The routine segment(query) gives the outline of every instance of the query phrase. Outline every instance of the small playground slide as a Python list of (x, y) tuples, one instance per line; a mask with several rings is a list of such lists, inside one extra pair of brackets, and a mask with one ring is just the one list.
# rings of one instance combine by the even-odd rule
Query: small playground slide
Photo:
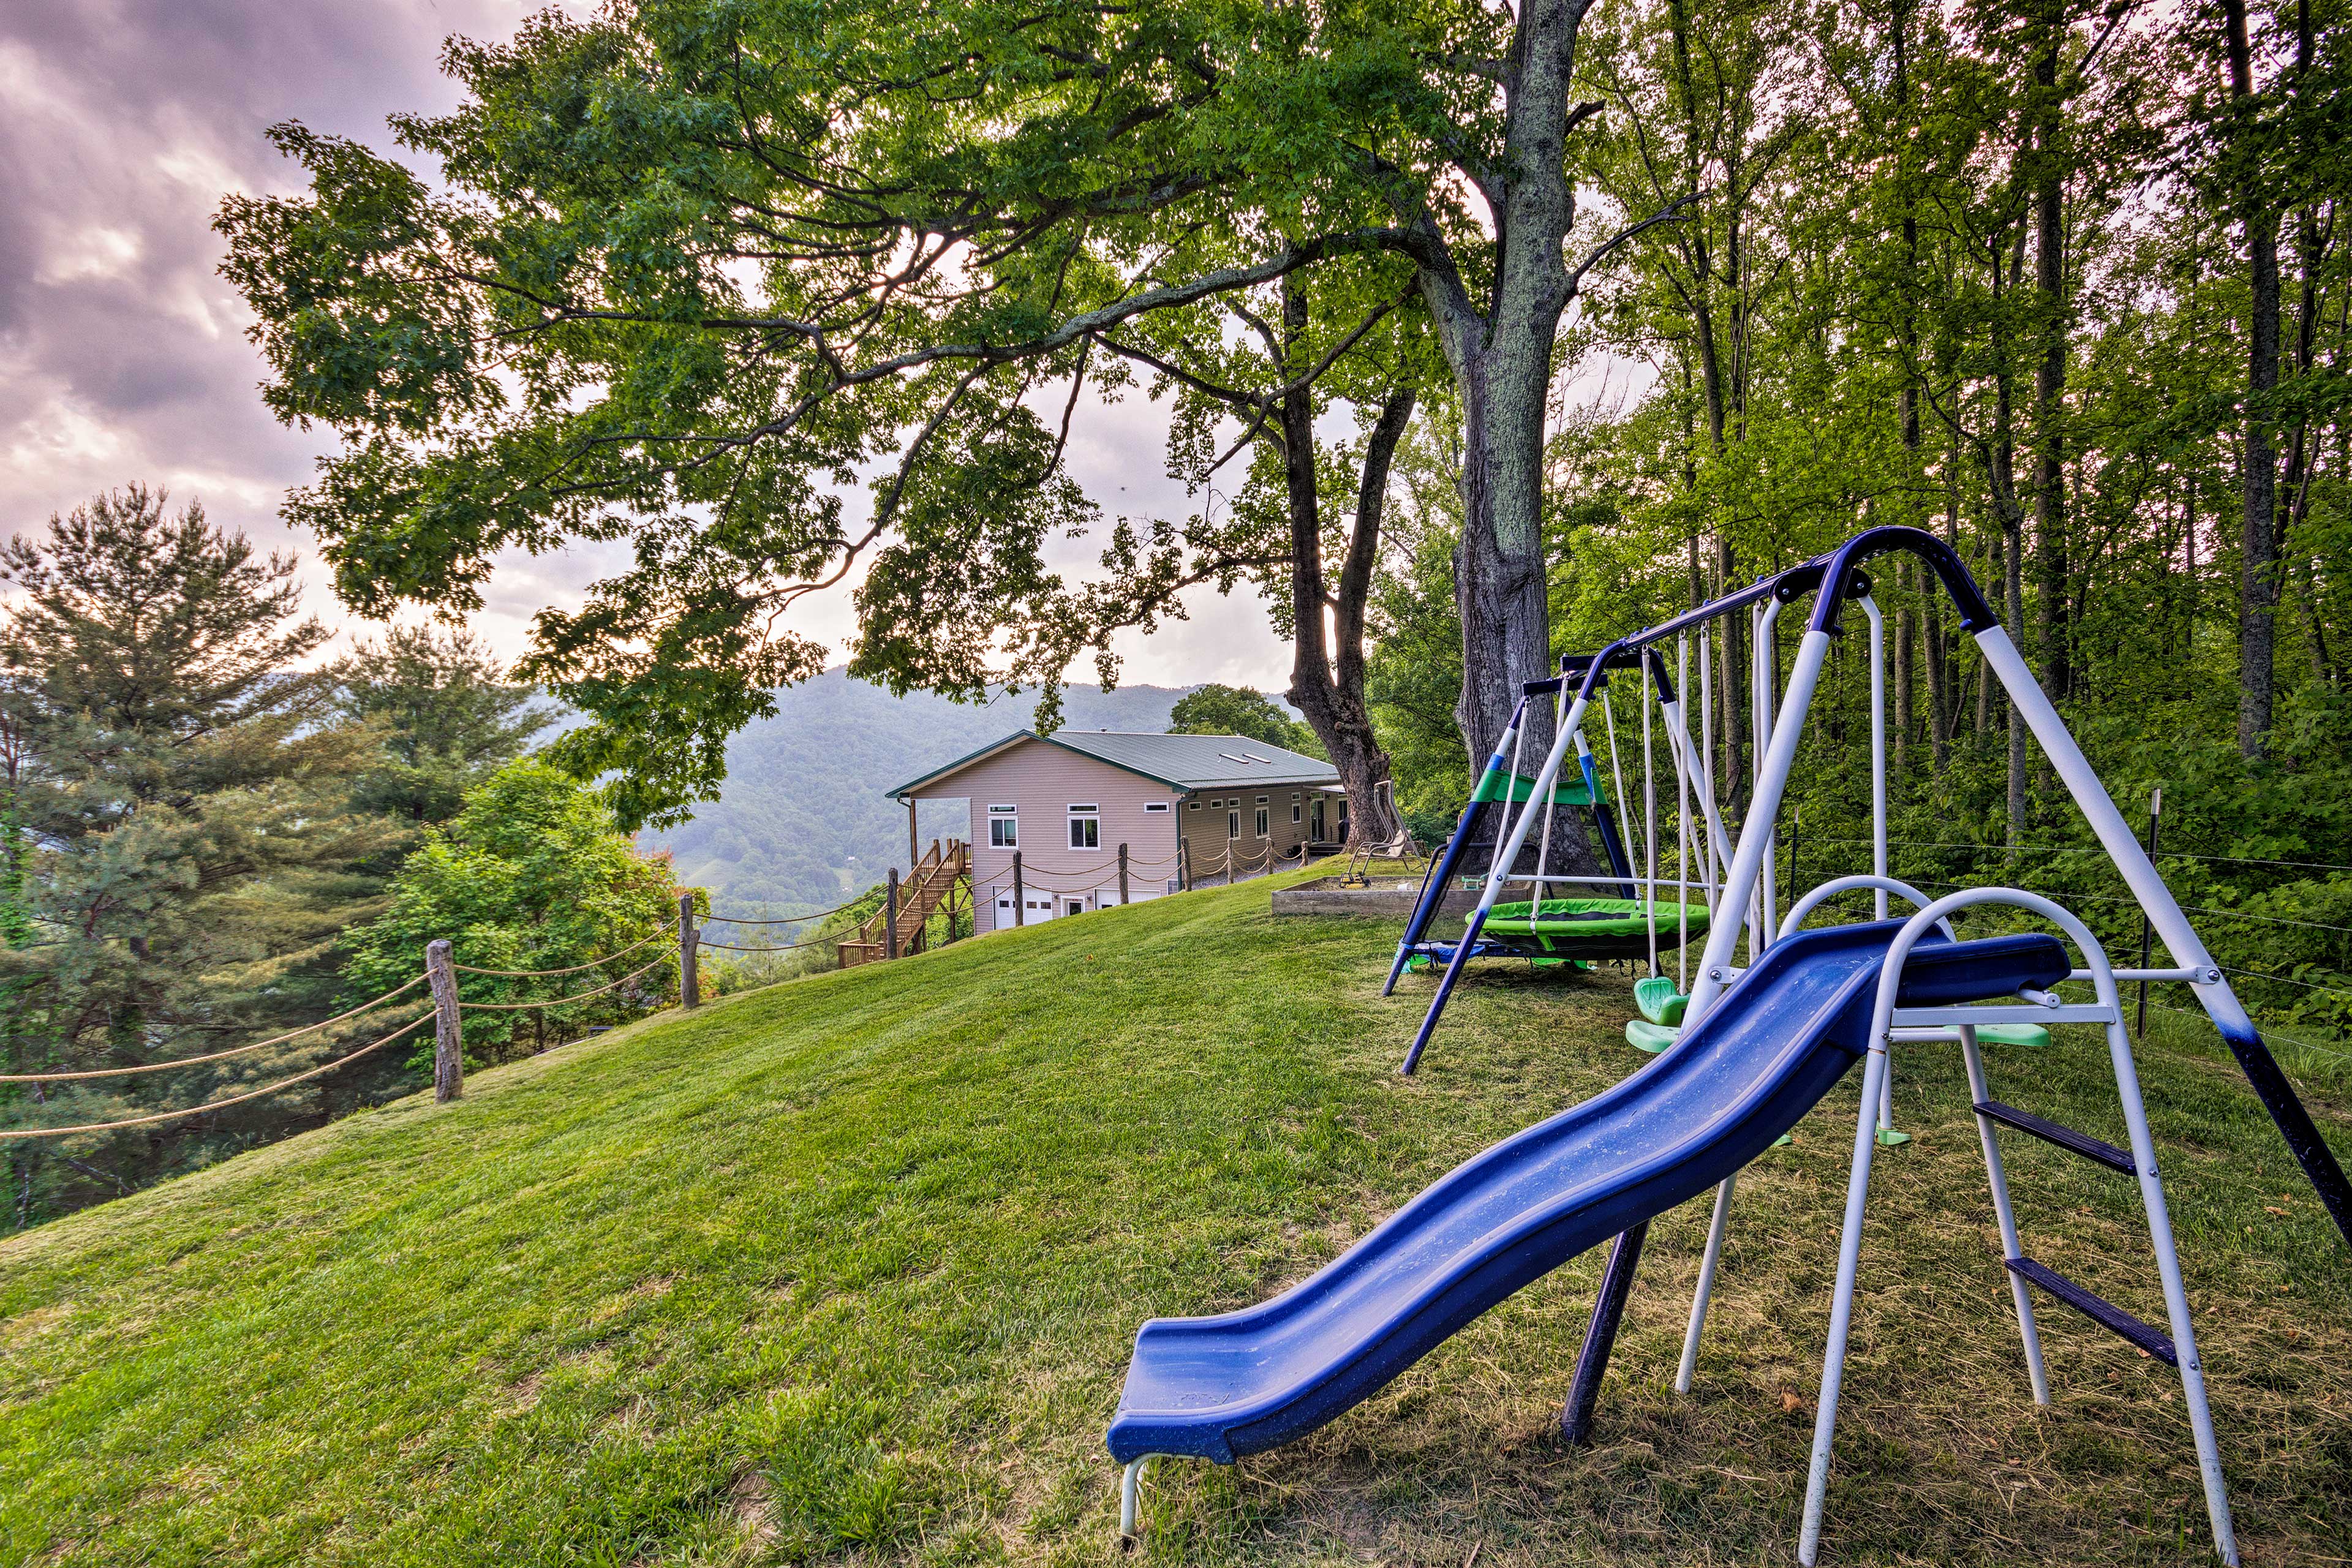
[[(1756, 1157), (1806, 1114), (1864, 1051), (1881, 962), (1902, 921), (1802, 931), (1772, 947), (1673, 1048), (1612, 1089), (1485, 1151), (1442, 1179), (1317, 1275), (1274, 1300), (1245, 1310), (1208, 1318), (1152, 1320), (1142, 1326), (1108, 1447), (1121, 1464), (1152, 1453), (1229, 1461), (1287, 1443), (1351, 1408), (1497, 1301), (1594, 1245), (1707, 1190)], [(1980, 1000), (2063, 979), (2070, 963), (2055, 938), (2032, 933), (1969, 942), (1923, 942), (1906, 964), (1901, 1000), (1909, 1006)]]

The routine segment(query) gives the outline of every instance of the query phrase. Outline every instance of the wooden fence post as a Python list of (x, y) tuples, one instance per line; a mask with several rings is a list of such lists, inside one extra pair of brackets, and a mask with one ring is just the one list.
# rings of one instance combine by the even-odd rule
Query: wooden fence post
[(1180, 891), (1190, 890), (1188, 843), (1180, 830), (1177, 862), (1177, 878)]
[(899, 873), (895, 867), (888, 871), (886, 901), (885, 947), (887, 959), (896, 959), (898, 955), (897, 923), (899, 902)]
[(1022, 852), (1016, 849), (1012, 857), (1012, 868), (1015, 926), (1025, 926), (1025, 902), (1024, 892)]
[(443, 1103), (462, 1098), (462, 1042), (458, 997), (452, 962), (452, 946), (447, 939), (436, 939), (428, 942), (425, 952), (429, 986), (436, 1011), (435, 1102)]
[(680, 946), (681, 1005), (686, 1008), (694, 1008), (699, 1005), (698, 973), (698, 933), (696, 926), (693, 894), (689, 892), (679, 895), (678, 936)]
[(1120, 906), (1124, 907), (1129, 902), (1129, 845), (1123, 842), (1118, 846), (1118, 896)]

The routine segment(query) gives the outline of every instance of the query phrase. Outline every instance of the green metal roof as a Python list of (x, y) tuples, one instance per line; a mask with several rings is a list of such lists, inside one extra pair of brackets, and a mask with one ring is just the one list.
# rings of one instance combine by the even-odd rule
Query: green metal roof
[(887, 792), (887, 798), (901, 799), (1026, 740), (1072, 751), (1181, 791), (1260, 786), (1338, 786), (1339, 777), (1331, 763), (1240, 736), (1063, 731), (1047, 737), (1024, 729)]

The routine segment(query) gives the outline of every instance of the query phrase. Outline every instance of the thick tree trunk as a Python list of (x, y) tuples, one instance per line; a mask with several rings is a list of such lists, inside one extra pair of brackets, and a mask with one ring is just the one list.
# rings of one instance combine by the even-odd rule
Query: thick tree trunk
[[(1473, 771), (1482, 767), (1508, 721), (1524, 681), (1545, 679), (1553, 669), (1541, 522), (1540, 456), (1551, 337), (1547, 331), (1538, 343), (1524, 333), (1514, 345), (1499, 342), (1481, 355), (1465, 408), (1465, 529), (1456, 556), (1455, 592), (1463, 626), (1464, 684), (1455, 712)], [(1553, 737), (1549, 706), (1530, 705), (1526, 731), (1528, 750), (1539, 757)]]
[[(1456, 552), (1456, 601), (1464, 629), (1464, 686), (1456, 711), (1475, 776), (1492, 752), (1527, 680), (1546, 679), (1557, 670), (1549, 637), (1547, 566), (1542, 547), (1539, 452), (1548, 386), (1550, 338), (1547, 331), (1538, 350), (1531, 336), (1512, 356), (1489, 351), (1489, 363), (1503, 374), (1477, 379), (1485, 395), (1475, 400), (1465, 416), (1465, 493), (1470, 519), (1486, 518), (1486, 527), (1469, 526)], [(1569, 874), (1595, 875), (1605, 870), (1576, 811), (1565, 807), (1555, 812), (1549, 837), (1549, 864)], [(1523, 771), (1532, 776), (1555, 739), (1554, 707), (1549, 700), (1530, 701), (1522, 728)], [(1562, 765), (1562, 782), (1575, 782), (1572, 761)], [(1538, 454), (1538, 461), (1524, 464), (1513, 459), (1525, 451)], [(1540, 372), (1527, 362), (1528, 354), (1540, 358)]]
[[(1464, 532), (1455, 558), (1456, 603), (1463, 623), (1464, 684), (1455, 712), (1472, 770), (1482, 768), (1527, 682), (1554, 672), (1541, 521), (1544, 424), (1557, 328), (1577, 286), (1562, 251), (1576, 215), (1565, 144), (1572, 122), (1601, 106), (1572, 109), (1570, 93), (1579, 32), (1589, 0), (1528, 0), (1517, 11), (1505, 92), (1505, 147), (1479, 184), (1488, 203), (1496, 247), (1483, 310), (1429, 216), (1408, 202), (1397, 213), (1417, 237), (1418, 283), (1456, 384), (1464, 415)], [(1554, 834), (1554, 856), (1590, 867), (1592, 854), (1571, 814), (1564, 814)], [(1549, 705), (1530, 705), (1526, 731), (1527, 749), (1540, 757), (1552, 742), (1553, 717)]]

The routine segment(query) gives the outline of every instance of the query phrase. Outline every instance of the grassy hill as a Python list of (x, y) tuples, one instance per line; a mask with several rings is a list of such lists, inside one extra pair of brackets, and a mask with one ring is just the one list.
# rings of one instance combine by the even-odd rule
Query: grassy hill
[[(474, 1078), (461, 1104), (398, 1103), (0, 1243), (0, 1562), (58, 1564), (1111, 1563), (1117, 1477), (1099, 1443), (1139, 1321), (1251, 1303), (1306, 1274), (1460, 1158), (1631, 1070), (1623, 978), (1497, 974), (1465, 989), (1418, 1079), (1392, 1074), (1427, 986), (1377, 998), (1391, 930), (1367, 922), (1272, 921), (1263, 882), (1117, 910), (747, 994)], [(1853, 1078), (1744, 1182), (1696, 1396), (1670, 1392), (1706, 1205), (1660, 1219), (1605, 1394), (1599, 1447), (1571, 1452), (1551, 1434), (1600, 1262), (1591, 1255), (1507, 1302), (1356, 1412), (1298, 1445), (1229, 1469), (1171, 1463), (1147, 1484), (1145, 1560), (1162, 1564), (1791, 1561), (1855, 1098)], [(2058, 1403), (2037, 1415), (2026, 1389), (1956, 1055), (1917, 1051), (1901, 1077), (1898, 1114), (1919, 1139), (1880, 1163), (1828, 1524), (1827, 1560), (2199, 1561), (2205, 1538), (2191, 1449), (2172, 1374), (2054, 1306), (2042, 1316)], [(2181, 1039), (2143, 1055), (2249, 1562), (2352, 1558), (2352, 1263), (2219, 1047)], [(2131, 1184), (2021, 1138), (2007, 1146), (2032, 1250), (2148, 1316), (2161, 1318)], [(2100, 1050), (2065, 1041), (1995, 1059), (2009, 1098), (2115, 1140), (2122, 1136)]]
[[(1034, 693), (971, 707), (923, 691), (898, 697), (835, 668), (803, 685), (776, 691), (778, 714), (749, 726), (729, 742), (727, 781), (720, 800), (698, 806), (693, 821), (666, 834), (646, 835), (647, 847), (672, 848), (682, 881), (708, 889), (729, 910), (830, 907), (845, 892), (879, 882), (887, 867), (906, 861), (905, 816), (881, 793), (1033, 723)], [(1135, 685), (1107, 692), (1084, 684), (1066, 693), (1065, 721), (1072, 728), (1160, 731), (1169, 727), (1171, 706), (1187, 689)], [(966, 833), (966, 821), (926, 818), (924, 836)]]

